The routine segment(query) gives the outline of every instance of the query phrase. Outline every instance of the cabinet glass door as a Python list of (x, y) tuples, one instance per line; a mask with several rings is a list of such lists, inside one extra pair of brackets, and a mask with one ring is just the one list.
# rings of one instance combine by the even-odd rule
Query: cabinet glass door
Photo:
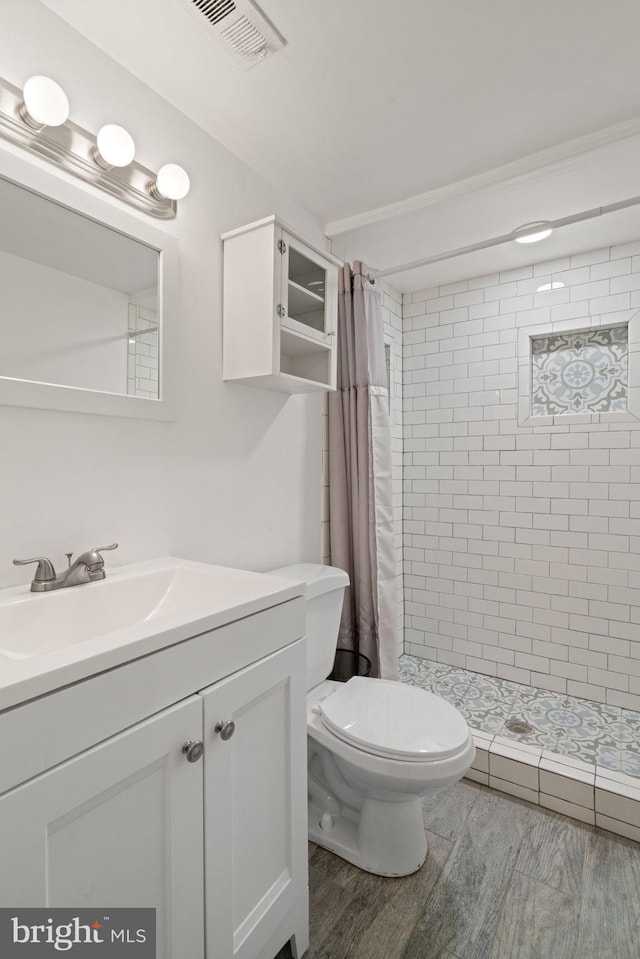
[(334, 270), (328, 271), (327, 262), (312, 250), (283, 232), (282, 241), (284, 246), (285, 268), (283, 278), (283, 298), (286, 311), (282, 324), (314, 338), (324, 340), (333, 332), (333, 311), (327, 307), (335, 293), (333, 278)]

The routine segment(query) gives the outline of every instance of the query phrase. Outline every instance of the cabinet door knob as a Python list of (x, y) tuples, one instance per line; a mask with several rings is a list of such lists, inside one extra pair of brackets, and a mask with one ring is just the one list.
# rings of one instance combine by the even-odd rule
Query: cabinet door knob
[(233, 735), (235, 731), (235, 723), (231, 720), (226, 721), (218, 721), (215, 726), (215, 732), (219, 733), (223, 741), (229, 740)]
[(204, 746), (202, 741), (190, 741), (185, 742), (182, 748), (182, 752), (186, 755), (187, 760), (191, 763), (197, 762), (202, 757), (204, 750)]

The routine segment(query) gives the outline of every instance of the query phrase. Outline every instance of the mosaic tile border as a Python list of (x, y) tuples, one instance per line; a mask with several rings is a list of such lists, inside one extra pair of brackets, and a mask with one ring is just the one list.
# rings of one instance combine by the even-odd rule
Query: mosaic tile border
[[(640, 713), (542, 690), (405, 655), (399, 661), (401, 680), (436, 693), (454, 704), (465, 716), (472, 730), (476, 747), (476, 759), (466, 778), (601, 828), (640, 842)], [(532, 734), (522, 736), (511, 732), (504, 726), (509, 718), (525, 719), (535, 728)]]

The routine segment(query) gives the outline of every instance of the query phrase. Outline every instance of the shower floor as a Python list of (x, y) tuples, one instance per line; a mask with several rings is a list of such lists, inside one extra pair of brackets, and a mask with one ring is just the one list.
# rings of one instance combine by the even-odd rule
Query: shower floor
[[(452, 703), (464, 715), (473, 731), (477, 754), (468, 778), (640, 841), (640, 712), (559, 694), (404, 654), (399, 661), (400, 679), (435, 693)], [(522, 734), (508, 729), (513, 721), (526, 723), (531, 729)]]
[[(452, 703), (464, 715), (472, 729), (519, 743), (538, 747), (553, 753), (626, 774), (640, 780), (640, 713), (591, 701), (560, 695), (541, 689), (503, 680), (419, 658), (404, 656), (400, 658), (400, 673), (403, 680), (433, 692)], [(504, 723), (513, 720), (523, 720), (533, 726), (533, 732), (524, 735), (511, 732)]]

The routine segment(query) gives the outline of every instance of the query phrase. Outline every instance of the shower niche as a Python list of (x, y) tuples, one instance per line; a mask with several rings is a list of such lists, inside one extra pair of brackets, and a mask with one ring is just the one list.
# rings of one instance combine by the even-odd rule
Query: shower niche
[(519, 330), (518, 426), (563, 426), (579, 424), (633, 421), (640, 419), (640, 371), (636, 360), (640, 353), (640, 311), (630, 310), (613, 314), (580, 318), (571, 328), (564, 321)]
[(312, 392), (336, 389), (336, 358), (337, 282), (339, 260), (309, 245), (273, 215), (241, 228), (224, 234), (223, 379), (287, 393)]

